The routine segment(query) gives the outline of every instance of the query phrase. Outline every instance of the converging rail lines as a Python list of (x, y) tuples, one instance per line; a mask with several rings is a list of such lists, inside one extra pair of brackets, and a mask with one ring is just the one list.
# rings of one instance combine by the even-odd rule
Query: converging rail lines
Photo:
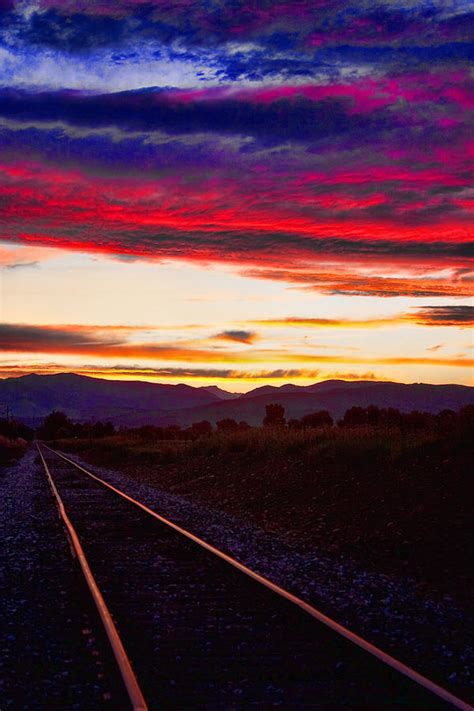
[(123, 701), (123, 709), (262, 709), (277, 707), (285, 709), (399, 709), (431, 711), (454, 708), (473, 711), (471, 706), (318, 611), (312, 606), (254, 572), (226, 554), (117, 489), (61, 453), (39, 443), (37, 447), (63, 522), (110, 642), (129, 698)]

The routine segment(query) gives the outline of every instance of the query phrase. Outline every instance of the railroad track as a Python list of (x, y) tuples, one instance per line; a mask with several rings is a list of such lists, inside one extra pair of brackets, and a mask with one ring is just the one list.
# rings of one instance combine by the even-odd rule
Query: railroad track
[(110, 642), (125, 686), (115, 692), (123, 695), (120, 708), (144, 709), (266, 709), (276, 707), (287, 709), (357, 709), (368, 711), (383, 709), (460, 709), (473, 711), (471, 706), (323, 615), (319, 611), (123, 493), (62, 454), (38, 442), (37, 447), (64, 524)]

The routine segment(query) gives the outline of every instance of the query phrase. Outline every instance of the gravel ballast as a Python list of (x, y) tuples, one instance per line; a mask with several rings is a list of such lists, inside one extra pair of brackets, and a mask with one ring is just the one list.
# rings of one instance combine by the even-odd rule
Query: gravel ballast
[[(325, 613), (468, 701), (473, 697), (474, 624), (448, 595), (436, 598), (422, 594), (415, 580), (368, 572), (346, 557), (305, 549), (211, 507), (137, 481), (124, 473), (84, 464), (89, 469), (161, 514), (227, 552), (249, 567), (309, 601)], [(36, 460), (36, 452), (31, 448), (18, 465), (0, 471), (0, 487), (2, 506), (0, 528), (5, 544), (0, 557), (3, 570), (3, 620), (1, 636), (3, 687), (0, 692), (1, 708), (43, 709), (64, 707), (78, 709), (112, 708), (111, 702), (104, 703), (108, 693), (107, 684), (97, 679), (97, 669), (91, 661), (100, 658), (100, 639), (89, 641), (83, 633), (91, 627), (91, 619), (85, 619), (79, 579), (43, 473)], [(78, 658), (92, 671), (86, 684), (76, 673)], [(80, 457), (67, 455), (80, 463)]]
[(451, 691), (469, 701), (474, 698), (474, 620), (447, 595), (435, 597), (421, 591), (417, 581), (409, 577), (391, 576), (366, 570), (346, 556), (317, 551), (288, 541), (212, 507), (194, 502), (190, 496), (178, 495), (138, 481), (125, 473), (87, 464), (76, 455), (67, 454), (71, 458), (164, 516), (193, 532), (254, 570), (313, 604), (326, 614)]
[(16, 466), (0, 469), (0, 499), (1, 503), (0, 530), (2, 545), (0, 552), (1, 587), (0, 596), (1, 619), (0, 632), (0, 708), (18, 711), (62, 709), (78, 709), (90, 711), (118, 708), (118, 692), (122, 693), (122, 686), (110, 657), (110, 652), (83, 582), (71, 554), (46, 478), (35, 449), (31, 448)]

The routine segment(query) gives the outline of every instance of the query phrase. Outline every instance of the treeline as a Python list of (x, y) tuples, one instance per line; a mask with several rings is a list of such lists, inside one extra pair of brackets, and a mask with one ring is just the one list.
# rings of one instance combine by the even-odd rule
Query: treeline
[[(267, 405), (262, 423), (264, 428), (280, 428), (290, 430), (306, 430), (337, 427), (341, 428), (374, 427), (397, 428), (403, 431), (425, 430), (441, 432), (460, 425), (474, 425), (474, 405), (466, 406), (458, 412), (449, 409), (445, 409), (436, 414), (416, 410), (406, 413), (394, 408), (382, 408), (371, 405), (367, 407), (354, 406), (348, 409), (342, 418), (335, 422), (328, 410), (320, 410), (306, 415), (299, 419), (292, 418), (286, 421), (284, 407), (277, 403)], [(46, 440), (75, 438), (76, 439), (97, 439), (114, 435), (118, 432), (137, 437), (145, 441), (170, 440), (195, 440), (208, 437), (214, 434), (239, 432), (252, 429), (248, 422), (227, 418), (217, 421), (215, 427), (207, 420), (198, 421), (185, 429), (176, 424), (164, 427), (149, 425), (132, 428), (121, 427), (117, 430), (111, 422), (79, 423), (71, 421), (63, 412), (53, 411), (44, 421), (37, 432), (38, 438)]]
[(94, 423), (88, 422), (84, 423), (74, 422), (61, 411), (54, 411), (44, 419), (44, 421), (37, 431), (37, 438), (45, 440), (76, 438), (101, 438), (115, 434), (116, 430), (114, 426), (110, 421), (106, 422), (98, 421)]
[[(457, 424), (474, 424), (474, 405), (466, 406), (457, 412), (450, 409), (444, 409), (436, 414), (416, 410), (404, 413), (395, 408), (382, 408), (371, 405), (367, 407), (354, 406), (348, 409), (341, 419), (337, 421), (337, 426), (351, 428), (365, 426), (396, 428), (404, 430), (429, 430), (442, 429)], [(335, 423), (328, 411), (320, 411), (305, 416), (299, 420), (289, 420), (288, 427), (295, 429), (302, 429), (322, 427), (332, 427)]]
[(0, 465), (4, 465), (9, 464), (13, 461), (20, 458), (26, 450), (28, 441), (32, 440), (34, 436), (34, 431), (23, 423), (10, 417), (5, 418), (0, 418)]
[(18, 420), (11, 418), (0, 418), (0, 436), (1, 436), (10, 440), (22, 439), (26, 441), (31, 441), (34, 437), (34, 430)]

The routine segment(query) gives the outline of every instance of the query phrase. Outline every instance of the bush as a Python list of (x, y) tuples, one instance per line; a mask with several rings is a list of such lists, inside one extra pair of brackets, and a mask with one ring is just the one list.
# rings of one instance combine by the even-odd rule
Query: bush
[(327, 410), (323, 410), (304, 416), (301, 420), (301, 425), (303, 429), (308, 428), (331, 427), (333, 426), (333, 419), (330, 414)]
[(216, 422), (217, 432), (233, 432), (238, 431), (239, 425), (235, 419), (225, 418)]
[(266, 406), (266, 414), (263, 420), (263, 425), (266, 427), (283, 427), (286, 421), (284, 417), (285, 411), (284, 407), (279, 404), (270, 404)]

